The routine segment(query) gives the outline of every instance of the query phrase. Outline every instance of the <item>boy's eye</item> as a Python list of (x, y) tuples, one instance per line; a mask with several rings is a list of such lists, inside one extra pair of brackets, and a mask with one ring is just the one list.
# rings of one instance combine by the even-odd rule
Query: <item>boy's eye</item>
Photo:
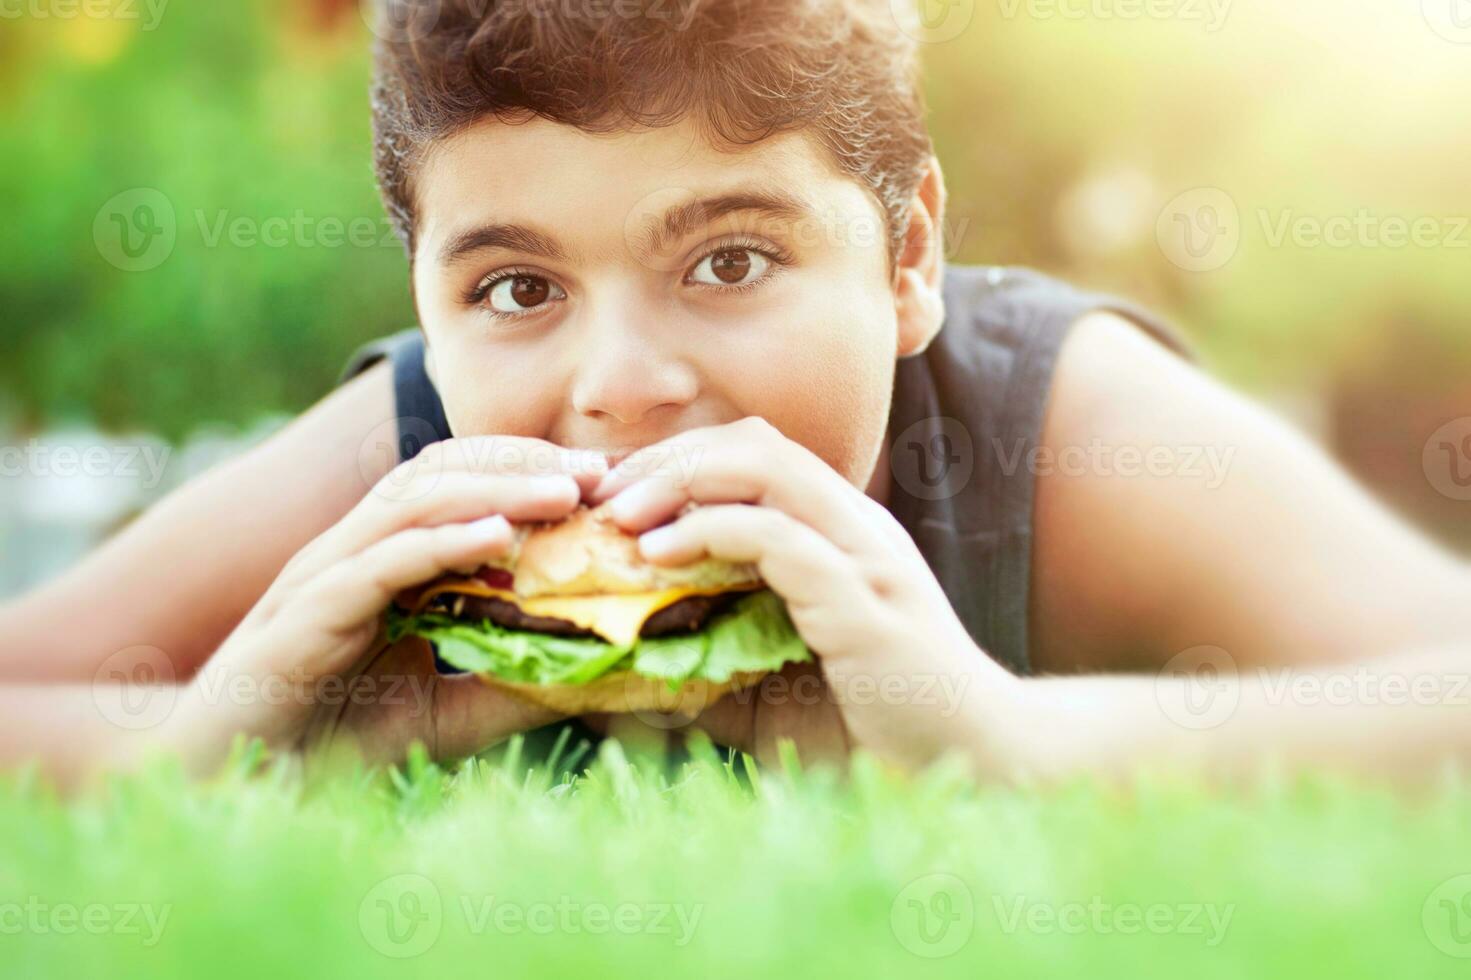
[(501, 279), (493, 284), (488, 293), (488, 302), (492, 310), (499, 313), (518, 313), (534, 308), (554, 299), (564, 298), (560, 289), (543, 277), (531, 275), (512, 275)]
[(689, 275), (690, 281), (711, 285), (739, 285), (761, 278), (770, 267), (771, 261), (759, 252), (746, 247), (729, 247), (717, 250), (700, 261)]

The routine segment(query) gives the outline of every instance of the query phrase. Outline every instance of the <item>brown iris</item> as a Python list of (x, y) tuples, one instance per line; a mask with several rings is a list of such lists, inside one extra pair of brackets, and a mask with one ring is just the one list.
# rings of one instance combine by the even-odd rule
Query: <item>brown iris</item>
[(511, 284), (511, 298), (518, 305), (524, 308), (534, 307), (547, 301), (550, 294), (550, 287), (548, 281), (542, 278), (531, 276), (515, 276)]
[(728, 284), (736, 284), (745, 279), (751, 269), (751, 257), (749, 251), (743, 248), (733, 248), (719, 251), (711, 255), (711, 269), (716, 278)]

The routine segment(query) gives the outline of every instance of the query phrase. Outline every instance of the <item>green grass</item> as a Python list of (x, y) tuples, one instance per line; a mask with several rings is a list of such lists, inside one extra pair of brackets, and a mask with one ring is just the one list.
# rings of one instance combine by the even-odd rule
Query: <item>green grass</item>
[[(76, 797), (61, 799), (30, 772), (0, 782), (0, 976), (314, 977), (551, 975), (584, 977), (930, 975), (965, 977), (1465, 977), (1453, 926), (1471, 927), (1471, 902), (1445, 880), (1471, 871), (1471, 788), (1455, 785), (1418, 799), (1326, 779), (1264, 778), (1251, 790), (1228, 793), (1143, 781), (1124, 793), (1082, 784), (1040, 793), (975, 787), (947, 766), (904, 779), (860, 758), (846, 775), (789, 765), (768, 771), (697, 746), (686, 761), (629, 760), (614, 741), (579, 759), (562, 744), (526, 743), (447, 772), (420, 759), (389, 775), (350, 767), (304, 777), (293, 765), (242, 751), (223, 775), (194, 785), (164, 763)], [(168, 914), (154, 943), (143, 912), (122, 928), (128, 906)], [(92, 929), (65, 933), (67, 909), (94, 916)], [(916, 933), (919, 910), (927, 910), (932, 946)]]

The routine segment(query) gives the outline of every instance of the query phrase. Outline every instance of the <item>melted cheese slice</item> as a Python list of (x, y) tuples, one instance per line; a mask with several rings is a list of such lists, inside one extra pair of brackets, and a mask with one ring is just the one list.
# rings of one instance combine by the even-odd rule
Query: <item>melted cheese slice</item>
[(630, 647), (637, 639), (644, 624), (655, 613), (688, 596), (710, 595), (761, 588), (759, 584), (731, 587), (705, 588), (676, 587), (650, 592), (588, 596), (553, 596), (521, 597), (510, 591), (491, 587), (477, 579), (440, 584), (422, 593), (416, 604), (416, 612), (436, 596), (444, 593), (494, 597), (510, 602), (529, 615), (564, 619), (596, 634), (614, 645)]

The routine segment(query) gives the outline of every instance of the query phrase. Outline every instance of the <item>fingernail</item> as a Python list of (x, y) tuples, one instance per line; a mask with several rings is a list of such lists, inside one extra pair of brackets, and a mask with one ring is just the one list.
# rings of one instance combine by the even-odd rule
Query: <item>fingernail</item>
[(607, 496), (612, 482), (614, 470), (610, 470), (602, 476), (591, 492), (591, 499), (596, 502), (602, 502)]
[(675, 551), (678, 544), (678, 534), (672, 526), (664, 526), (646, 532), (639, 537), (639, 546), (643, 554), (649, 558), (656, 558), (665, 556)]
[(509, 521), (502, 515), (498, 514), (485, 518), (479, 519), (470, 523), (467, 527), (474, 538), (488, 542), (507, 539), (511, 536), (511, 527)]
[(614, 497), (609, 505), (609, 509), (615, 521), (623, 522), (634, 519), (650, 500), (655, 489), (649, 482), (639, 482), (625, 488)]

